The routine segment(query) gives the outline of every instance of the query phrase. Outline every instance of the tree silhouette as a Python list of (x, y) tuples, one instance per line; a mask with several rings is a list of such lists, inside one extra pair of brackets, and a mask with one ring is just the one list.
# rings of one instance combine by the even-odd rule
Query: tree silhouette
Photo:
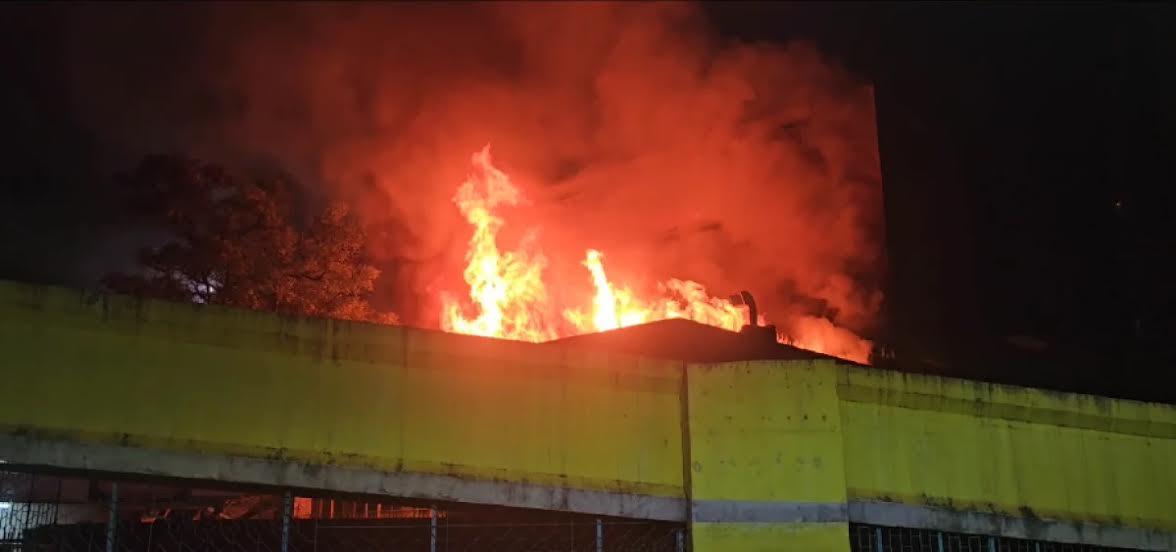
[(138, 253), (142, 270), (135, 274), (116, 273), (105, 276), (104, 284), (113, 291), (169, 300), (225, 305), (290, 314), (395, 324), (395, 315), (377, 312), (368, 302), (379, 272), (367, 259), (365, 251), (365, 231), (343, 203), (333, 203), (299, 225), (289, 181), (282, 179), (259, 180), (237, 176), (218, 166), (186, 158), (158, 155), (145, 158), (133, 173), (123, 179), (133, 210), (162, 226), (172, 239), (162, 246), (145, 248)]

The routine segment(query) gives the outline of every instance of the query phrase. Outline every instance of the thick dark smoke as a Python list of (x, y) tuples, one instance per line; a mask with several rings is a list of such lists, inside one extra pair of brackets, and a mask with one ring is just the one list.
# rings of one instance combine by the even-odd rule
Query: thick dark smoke
[(611, 278), (640, 287), (671, 276), (704, 281), (716, 295), (750, 288), (772, 320), (786, 328), (808, 315), (868, 334), (878, 311), (881, 256), (881, 186), (871, 90), (807, 44), (732, 44), (711, 33), (696, 6), (672, 3), (388, 4), (237, 4), (95, 7), (73, 11), (74, 39), (66, 50), (80, 114), (126, 156), (176, 149), (215, 161), (283, 167), (307, 184), (311, 193), (353, 199), (377, 231), (372, 247), (386, 267), (382, 285), (407, 321), (435, 325), (438, 289), (460, 289), (462, 254), (469, 231), (450, 201), (474, 151), (490, 142), (496, 160), (524, 190), (531, 204), (507, 213), (508, 233), (536, 225), (557, 281), (590, 285), (579, 261), (588, 246), (603, 250)]

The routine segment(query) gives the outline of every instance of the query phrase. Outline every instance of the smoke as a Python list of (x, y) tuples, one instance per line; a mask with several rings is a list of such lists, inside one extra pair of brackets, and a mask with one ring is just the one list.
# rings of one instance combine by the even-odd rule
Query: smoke
[(672, 276), (699, 280), (719, 295), (749, 288), (776, 324), (822, 318), (860, 333), (871, 331), (879, 305), (878, 277), (881, 266), (881, 185), (871, 90), (808, 44), (733, 44), (712, 33), (697, 6), (677, 3), (573, 3), (500, 4), (210, 4), (78, 9), (71, 18), (76, 37), (67, 49), (79, 111), (116, 150), (130, 155), (172, 149), (218, 161), (274, 165), (294, 173), (314, 194), (351, 199), (373, 229), (372, 252), (386, 268), (380, 286), (408, 322), (436, 325), (438, 291), (461, 289), (462, 254), (470, 231), (450, 200), (469, 169), (470, 154), (490, 142), (496, 162), (520, 185), (530, 203), (507, 214), (507, 235), (534, 227), (559, 281), (591, 286), (580, 262), (589, 247), (603, 250), (612, 280), (642, 287)]

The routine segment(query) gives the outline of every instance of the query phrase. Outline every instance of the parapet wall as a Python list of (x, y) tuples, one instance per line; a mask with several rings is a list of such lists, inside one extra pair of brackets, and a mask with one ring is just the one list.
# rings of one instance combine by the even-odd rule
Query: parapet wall
[[(4, 356), (4, 384), (0, 389), (0, 426), (10, 438), (62, 444), (66, 449), (40, 451), (78, 467), (129, 471), (472, 501), (666, 519), (683, 518), (681, 363), (599, 354), (567, 354), (561, 349), (397, 327), (283, 317), (241, 310), (160, 302), (3, 282), (0, 286), (0, 349)], [(70, 450), (85, 445), (86, 455)]]
[(1147, 550), (1176, 550), (1176, 407), (843, 366), (827, 362), (752, 362), (689, 366), (688, 375), (693, 538), (715, 549), (773, 549), (783, 540), (806, 550), (845, 550), (848, 542), (847, 522)]
[(845, 441), (847, 493), (851, 501), (864, 503), (854, 513), (882, 524), (932, 528), (972, 533), (998, 533), (1025, 538), (1168, 550), (1176, 549), (1171, 533), (1176, 532), (1176, 407), (952, 379), (848, 368), (837, 376)]

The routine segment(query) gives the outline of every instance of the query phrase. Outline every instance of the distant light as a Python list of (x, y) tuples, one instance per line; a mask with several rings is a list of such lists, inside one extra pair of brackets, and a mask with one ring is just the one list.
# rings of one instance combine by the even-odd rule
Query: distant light
[(12, 507), (12, 503), (10, 502), (0, 502), (0, 510), (6, 509), (10, 509)]

